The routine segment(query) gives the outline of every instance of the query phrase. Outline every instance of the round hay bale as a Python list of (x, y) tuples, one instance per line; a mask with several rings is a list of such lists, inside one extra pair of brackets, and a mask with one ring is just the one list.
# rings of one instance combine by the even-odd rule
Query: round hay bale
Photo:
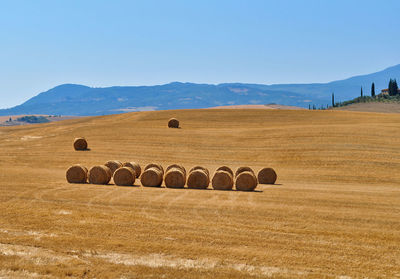
[(231, 190), (233, 187), (233, 178), (232, 174), (227, 171), (221, 170), (217, 170), (219, 171), (216, 171), (212, 179), (212, 185), (213, 189), (218, 190)]
[(175, 118), (171, 118), (168, 122), (168, 127), (171, 128), (179, 128), (179, 121)]
[(128, 167), (132, 168), (135, 172), (136, 179), (137, 177), (138, 179), (141, 173), (141, 168), (139, 164), (135, 162), (127, 162), (123, 164), (123, 167)]
[(235, 174), (235, 178), (236, 177), (241, 173), (245, 171), (248, 171), (254, 174), (255, 175), (254, 171), (249, 167), (240, 167), (236, 170)]
[(208, 169), (201, 166), (196, 166), (192, 168), (191, 168), (189, 172), (189, 173), (195, 170), (203, 170), (207, 175), (208, 177), (209, 175), (209, 171)]
[(207, 172), (205, 170), (201, 169), (196, 169), (192, 171), (189, 174), (187, 182), (188, 188), (195, 189), (207, 189), (210, 182), (209, 176)]
[(87, 168), (81, 165), (77, 164), (68, 168), (66, 172), (66, 178), (69, 183), (85, 183), (87, 182), (88, 172)]
[(177, 168), (181, 170), (184, 174), (186, 177), (186, 170), (182, 165), (178, 164), (171, 164), (173, 165), (169, 165), (166, 169), (166, 173), (167, 172), (171, 169), (173, 168)]
[(118, 168), (122, 167), (122, 163), (120, 161), (116, 160), (109, 160), (111, 161), (107, 161), (104, 165), (108, 167), (111, 171), (111, 174), (115, 174), (114, 173)]
[(82, 137), (83, 138), (75, 138), (73, 146), (76, 151), (87, 150), (88, 146), (86, 139)]
[(129, 167), (121, 167), (114, 172), (113, 179), (115, 184), (119, 186), (130, 186), (134, 184), (136, 176), (135, 170)]
[(230, 168), (226, 166), (222, 166), (220, 167), (215, 171), (219, 171), (221, 170), (226, 171), (232, 175), (233, 178), (234, 174), (231, 168)]
[(273, 184), (275, 183), (277, 179), (277, 175), (273, 168), (264, 168), (260, 170), (258, 174), (258, 182), (261, 184)]
[(111, 171), (107, 166), (103, 165), (98, 165), (100, 166), (95, 166), (90, 169), (89, 172), (89, 182), (93, 184), (108, 184), (111, 179), (112, 175)]
[(172, 168), (167, 171), (164, 179), (166, 187), (169, 188), (184, 188), (184, 187), (186, 183), (186, 174), (179, 168)]
[(253, 172), (248, 171), (244, 171), (244, 172), (239, 173), (237, 177), (236, 178), (235, 184), (236, 186), (236, 190), (243, 191), (253, 191), (257, 186), (257, 179)]
[(162, 177), (164, 174), (164, 170), (161, 164), (153, 163), (151, 163), (147, 165), (144, 170), (146, 170), (150, 168), (156, 167), (157, 168), (162, 172)]
[(146, 169), (142, 174), (140, 178), (141, 182), (141, 183), (143, 186), (152, 187), (157, 187), (161, 186), (163, 179), (163, 174), (161, 170), (159, 168), (155, 167), (151, 167), (151, 168)]

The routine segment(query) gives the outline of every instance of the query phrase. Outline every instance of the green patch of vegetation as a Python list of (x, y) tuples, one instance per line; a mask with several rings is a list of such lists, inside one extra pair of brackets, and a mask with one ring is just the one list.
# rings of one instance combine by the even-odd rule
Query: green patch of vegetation
[(384, 96), (374, 96), (376, 97), (368, 96), (358, 97), (351, 100), (346, 101), (342, 102), (335, 103), (335, 106), (333, 107), (341, 107), (357, 103), (370, 103), (375, 102), (394, 103), (400, 103), (400, 95), (391, 96), (387, 95), (382, 95)]
[(45, 117), (43, 116), (25, 116), (23, 117), (17, 118), (17, 121), (29, 123), (46, 123), (50, 121)]

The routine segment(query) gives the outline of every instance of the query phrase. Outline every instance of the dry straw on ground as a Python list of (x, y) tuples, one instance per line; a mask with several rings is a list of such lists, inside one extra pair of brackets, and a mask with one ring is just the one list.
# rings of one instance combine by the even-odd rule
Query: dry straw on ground
[(232, 170), (232, 169), (227, 166), (223, 166), (219, 167), (216, 171), (222, 170), (227, 172), (231, 174), (232, 178), (234, 175), (234, 174)]
[(139, 164), (135, 162), (125, 162), (123, 165), (123, 167), (128, 167), (132, 168), (135, 172), (136, 178), (140, 178), (139, 177), (141, 174), (141, 168)]
[(184, 188), (184, 187), (186, 183), (186, 172), (183, 167), (172, 167), (167, 169), (164, 180), (165, 182), (166, 187), (171, 188)]
[(175, 118), (171, 118), (168, 122), (168, 127), (171, 128), (179, 128), (179, 121)]
[(231, 173), (227, 171), (223, 170), (217, 170), (214, 175), (212, 181), (212, 185), (213, 189), (218, 190), (231, 190), (233, 187), (233, 177)]
[(173, 165), (169, 165), (166, 169), (166, 173), (167, 172), (171, 169), (173, 168), (177, 168), (181, 170), (185, 175), (186, 177), (186, 169), (180, 164), (171, 164)]
[(104, 165), (98, 165), (100, 166), (95, 166), (90, 169), (89, 172), (89, 182), (93, 184), (108, 184), (112, 176), (111, 169)]
[(78, 151), (78, 150), (82, 151), (80, 150), (87, 150), (88, 146), (87, 142), (85, 138), (75, 138), (73, 146), (74, 146), (74, 149)]
[(203, 170), (209, 177), (209, 171), (208, 169), (201, 166), (194, 166), (196, 167), (192, 167), (189, 172), (189, 173), (195, 170)]
[(122, 163), (120, 161), (116, 160), (110, 160), (105, 163), (105, 167), (106, 166), (110, 169), (112, 174), (119, 168), (122, 167)]
[(155, 168), (159, 169), (162, 173), (163, 176), (164, 174), (164, 170), (161, 164), (153, 163), (151, 163), (147, 165), (146, 166), (144, 170), (146, 171), (147, 169), (155, 167)]
[(208, 170), (203, 168), (198, 168), (196, 169), (192, 169), (189, 174), (187, 181), (188, 188), (195, 189), (204, 189), (208, 188), (210, 181)]
[(140, 178), (142, 186), (153, 187), (157, 187), (161, 186), (163, 179), (163, 173), (159, 168), (155, 166), (156, 167), (152, 167), (145, 169), (145, 170), (141, 176)]
[(88, 172), (87, 168), (81, 165), (77, 164), (68, 168), (67, 172), (66, 173), (66, 178), (69, 183), (86, 183), (87, 181)]
[(130, 186), (134, 184), (136, 176), (134, 169), (133, 169), (129, 167), (121, 167), (114, 172), (113, 179), (115, 184), (119, 186)]
[(243, 191), (253, 191), (257, 186), (257, 179), (253, 172), (248, 171), (244, 171), (244, 172), (239, 173), (237, 177), (236, 178), (235, 184), (236, 186), (236, 190)]
[(254, 171), (249, 167), (245, 167), (247, 166), (243, 167), (239, 167), (236, 171), (235, 173), (235, 177), (236, 177), (241, 173), (245, 171), (248, 171), (254, 174), (255, 175)]
[(258, 174), (258, 182), (261, 184), (273, 184), (275, 183), (277, 179), (277, 175), (274, 169), (272, 168), (264, 168), (260, 170)]

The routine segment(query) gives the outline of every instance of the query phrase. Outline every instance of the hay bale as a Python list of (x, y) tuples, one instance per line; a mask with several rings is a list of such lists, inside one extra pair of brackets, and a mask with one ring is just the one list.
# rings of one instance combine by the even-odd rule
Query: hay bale
[(87, 142), (85, 138), (81, 137), (82, 138), (75, 138), (74, 143), (73, 145), (75, 150), (78, 151), (87, 150), (88, 146)]
[(171, 128), (179, 128), (179, 121), (175, 118), (171, 118), (168, 122), (168, 127)]
[(248, 171), (244, 171), (244, 172), (239, 173), (237, 177), (236, 178), (235, 184), (236, 186), (236, 190), (243, 191), (253, 191), (257, 186), (257, 179), (253, 172)]
[(209, 175), (209, 171), (208, 169), (201, 166), (196, 166), (192, 168), (191, 168), (189, 172), (190, 173), (195, 170), (203, 170), (207, 175), (208, 177)]
[(93, 184), (108, 184), (111, 179), (112, 175), (110, 168), (104, 165), (98, 165), (100, 166), (95, 166), (90, 169), (89, 172), (89, 182)]
[(184, 187), (186, 183), (186, 174), (181, 170), (183, 169), (172, 167), (174, 168), (171, 168), (166, 172), (164, 180), (167, 188), (184, 188)]
[(138, 179), (141, 173), (141, 168), (139, 164), (135, 162), (125, 162), (124, 164), (123, 162), (123, 167), (128, 167), (132, 168), (135, 172), (136, 179), (137, 177)]
[(136, 176), (135, 170), (129, 167), (121, 167), (114, 172), (113, 179), (115, 184), (119, 186), (130, 186), (134, 184)]
[(207, 189), (210, 182), (210, 179), (208, 174), (209, 173), (202, 169), (195, 169), (191, 171), (190, 172), (187, 181), (188, 188), (195, 189)]
[(254, 174), (255, 175), (254, 171), (249, 167), (240, 167), (236, 170), (235, 174), (235, 178), (236, 177), (241, 173), (245, 171), (248, 171)]
[(151, 163), (147, 165), (144, 170), (146, 171), (147, 169), (152, 168), (154, 167), (159, 169), (162, 173), (162, 177), (164, 174), (164, 170), (162, 166), (160, 165), (162, 164), (153, 163)]
[(68, 168), (66, 172), (66, 178), (69, 183), (86, 183), (87, 181), (88, 176), (88, 172), (87, 168), (81, 165), (77, 164)]
[(276, 182), (277, 176), (277, 175), (273, 168), (264, 168), (260, 170), (258, 174), (258, 182), (261, 184), (273, 184)]
[(163, 173), (159, 168), (155, 167), (152, 167), (145, 170), (140, 177), (141, 183), (143, 186), (152, 187), (157, 187), (161, 186), (163, 179)]
[(233, 187), (233, 177), (231, 173), (227, 171), (221, 170), (217, 170), (214, 175), (212, 181), (212, 185), (213, 189), (218, 190), (231, 190)]
[(221, 170), (226, 171), (232, 175), (233, 178), (234, 174), (231, 168), (230, 168), (226, 166), (222, 166), (220, 167), (215, 171), (217, 171)]
[(182, 165), (178, 164), (171, 164), (173, 165), (169, 165), (166, 169), (166, 173), (167, 172), (171, 169), (173, 168), (177, 168), (181, 170), (184, 174), (186, 177), (186, 170)]
[(120, 161), (116, 160), (109, 160), (111, 161), (107, 161), (104, 165), (108, 167), (111, 171), (112, 174), (114, 174), (114, 173), (118, 168), (122, 167), (122, 163)]

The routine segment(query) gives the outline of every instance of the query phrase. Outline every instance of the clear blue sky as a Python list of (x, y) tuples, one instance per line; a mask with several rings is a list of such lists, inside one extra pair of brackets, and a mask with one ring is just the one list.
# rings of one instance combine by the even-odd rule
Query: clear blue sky
[(0, 9), (0, 108), (14, 106), (41, 92), (63, 83), (75, 83), (98, 87), (116, 85), (146, 85), (161, 84), (175, 81), (205, 83), (240, 82), (269, 84), (282, 83), (324, 82), (377, 71), (400, 62), (400, 0), (367, 1), (335, 0), (282, 1), (232, 0), (127, 1), (115, 0), (104, 1), (58, 0), (2, 0)]

